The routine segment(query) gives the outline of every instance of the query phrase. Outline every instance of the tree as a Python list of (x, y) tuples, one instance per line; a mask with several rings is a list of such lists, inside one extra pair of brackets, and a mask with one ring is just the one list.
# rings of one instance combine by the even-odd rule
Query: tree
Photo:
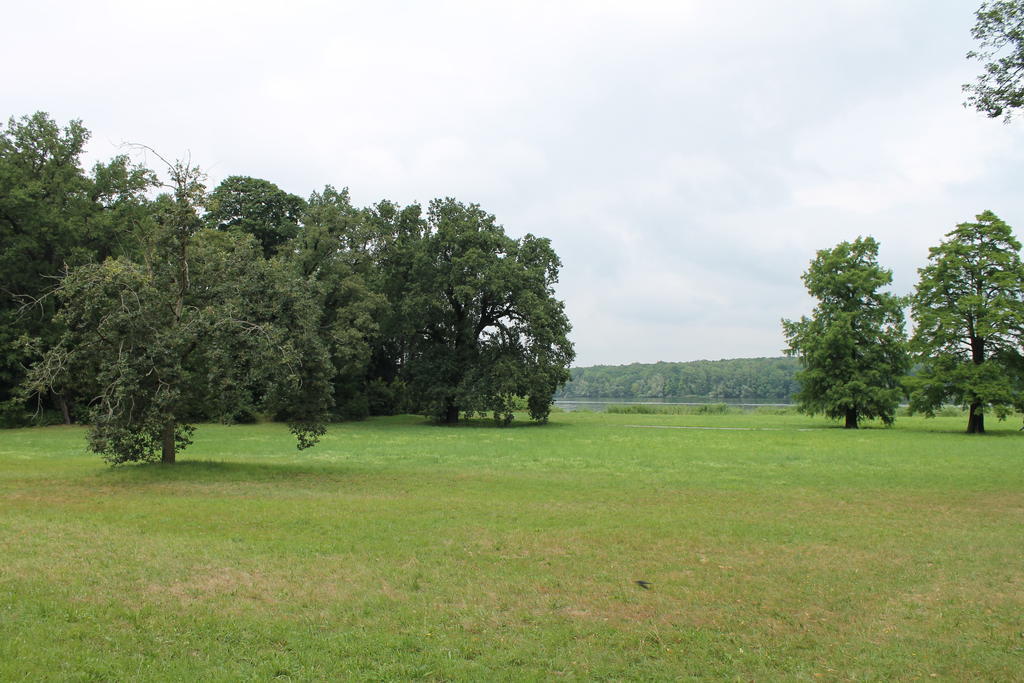
[(570, 327), (561, 302), (554, 297), (553, 288), (561, 265), (548, 240), (527, 235), (518, 241), (507, 236), (492, 216), (473, 204), (465, 205), (450, 198), (431, 202), (422, 232), (398, 241), (408, 264), (408, 287), (402, 298), (389, 302), (399, 309), (411, 332), (408, 347), (408, 362), (403, 374), (423, 413), (452, 424), (464, 413), (493, 413), (495, 417), (510, 421), (517, 397), (526, 399), (532, 419), (546, 421), (555, 390), (568, 379), (568, 367), (575, 354), (567, 337)]
[(417, 317), (410, 317), (406, 305), (408, 293), (414, 290), (414, 274), (415, 256), (422, 243), (427, 226), (421, 206), (415, 203), (404, 207), (385, 200), (363, 210), (362, 216), (365, 229), (363, 242), (369, 257), (363, 272), (372, 289), (384, 297), (386, 304), (378, 315), (379, 332), (374, 339), (367, 374), (367, 397), (371, 414), (393, 414), (415, 410), (406, 382), (413, 345), (421, 320)]
[(983, 2), (976, 12), (976, 23), (972, 30), (972, 35), (980, 44), (979, 49), (968, 53), (968, 58), (976, 59), (983, 63), (983, 72), (974, 83), (963, 85), (964, 89), (969, 95), (966, 104), (993, 118), (1004, 116), (1008, 122), (1013, 112), (1024, 106), (1024, 2), (1020, 0), (995, 0), (991, 2)]
[(307, 205), (302, 198), (284, 191), (270, 181), (242, 176), (230, 176), (220, 183), (209, 196), (206, 203), (207, 211), (203, 219), (208, 226), (221, 230), (241, 231), (253, 235), (261, 245), (265, 256), (269, 258), (285, 243), (296, 236), (299, 231), (299, 220)]
[(302, 215), (302, 226), (297, 237), (289, 243), (281, 256), (302, 279), (317, 283), (316, 293), (321, 314), (318, 329), (321, 340), (328, 352), (333, 369), (331, 383), (336, 416), (343, 419), (364, 418), (369, 412), (366, 390), (366, 375), (371, 353), (371, 343), (377, 339), (380, 321), (385, 309), (383, 297), (368, 286), (365, 278), (371, 267), (365, 249), (364, 227), (361, 212), (351, 205), (347, 190), (338, 191), (328, 185), (323, 191), (312, 194)]
[[(80, 159), (90, 133), (75, 119), (62, 128), (43, 112), (11, 120), (0, 134), (0, 403), (6, 401), (11, 411), (21, 413), (22, 403), (13, 393), (25, 378), (25, 369), (32, 359), (24, 340), (35, 339), (43, 346), (54, 344), (59, 333), (53, 322), (58, 300), (44, 295), (64, 268), (99, 261), (124, 252), (145, 210), (145, 193), (156, 181), (151, 171), (131, 163), (126, 156), (119, 156), (106, 163), (96, 163), (90, 176), (81, 169)], [(59, 394), (55, 400), (64, 410), (66, 420), (70, 419), (67, 401)]]
[(809, 293), (819, 301), (812, 316), (782, 323), (789, 346), (786, 354), (798, 356), (803, 369), (795, 376), (801, 387), (795, 396), (801, 410), (809, 414), (822, 413), (832, 418), (845, 418), (845, 428), (857, 428), (861, 419), (880, 418), (886, 425), (891, 425), (902, 394), (899, 381), (909, 368), (901, 298), (879, 290), (892, 282), (891, 271), (881, 268), (877, 262), (878, 244), (872, 237), (858, 238), (854, 241), (841, 243), (832, 249), (820, 250), (802, 277)]
[(911, 383), (911, 409), (930, 415), (945, 402), (951, 400), (969, 408), (967, 433), (984, 433), (984, 412), (990, 408), (1001, 419), (1013, 409), (1024, 409), (1024, 381), (1021, 350), (1024, 339), (1024, 267), (1020, 255), (1021, 244), (1014, 237), (1010, 227), (989, 210), (975, 217), (977, 222), (959, 224), (939, 246), (930, 249), (928, 265), (919, 270), (920, 279), (912, 300), (912, 311), (916, 326), (912, 346), (922, 367)]
[(227, 418), (257, 405), (291, 420), (300, 447), (311, 445), (323, 431), (322, 421), (329, 406), (329, 361), (317, 334), (319, 311), (316, 298), (309, 293), (317, 284), (299, 279), (282, 263), (264, 260), (252, 236), (203, 230), (198, 210), (204, 197), (201, 173), (189, 164), (169, 164), (172, 192), (155, 199), (140, 259), (116, 258), (71, 269), (55, 291), (62, 305), (56, 319), (66, 329), (57, 344), (46, 352), (29, 377), (35, 390), (71, 388), (90, 397), (91, 448), (113, 463), (154, 460), (174, 463), (177, 450), (189, 444), (190, 421), (216, 414)]

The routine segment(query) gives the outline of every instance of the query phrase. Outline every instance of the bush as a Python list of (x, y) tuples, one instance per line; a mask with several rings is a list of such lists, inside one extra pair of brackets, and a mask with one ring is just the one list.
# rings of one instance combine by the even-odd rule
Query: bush
[(370, 415), (378, 416), (383, 415), (393, 415), (411, 411), (410, 409), (405, 382), (399, 380), (389, 383), (379, 377), (367, 383), (366, 390), (367, 407)]
[(51, 408), (42, 408), (35, 412), (28, 411), (24, 401), (16, 398), (0, 403), (0, 428), (15, 428), (33, 426), (48, 426), (64, 424), (64, 418), (61, 411)]
[(697, 407), (695, 414), (727, 414), (735, 412), (741, 412), (741, 409), (737, 407), (735, 408), (724, 403), (715, 403), (713, 404), (705, 404)]
[(679, 404), (643, 404), (609, 405), (605, 412), (620, 414), (651, 414), (682, 415), (729, 414), (743, 412), (741, 408), (723, 403), (714, 403), (710, 404), (687, 405)]
[(343, 421), (350, 420), (362, 420), (370, 415), (370, 407), (368, 397), (366, 394), (359, 393), (348, 398), (347, 400), (341, 401), (335, 406), (334, 413), (335, 418)]
[(5, 428), (23, 427), (31, 424), (32, 415), (25, 409), (24, 402), (16, 399), (11, 399), (0, 403), (0, 427)]
[(785, 415), (793, 415), (797, 413), (797, 410), (795, 406), (759, 406), (753, 410), (754, 413), (760, 415), (774, 415), (778, 416)]
[(251, 409), (246, 408), (241, 410), (224, 422), (228, 424), (256, 424), (259, 420), (259, 415)]
[[(966, 415), (966, 411), (962, 407), (954, 405), (945, 405), (935, 410), (934, 416), (941, 417), (962, 417)], [(896, 416), (909, 416), (915, 414), (910, 411), (909, 407), (904, 405), (899, 407), (896, 412)]]

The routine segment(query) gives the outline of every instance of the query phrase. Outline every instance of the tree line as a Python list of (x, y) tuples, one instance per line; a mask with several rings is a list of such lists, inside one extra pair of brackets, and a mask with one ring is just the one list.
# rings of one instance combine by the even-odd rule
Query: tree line
[(148, 149), (157, 171), (123, 154), (84, 171), (80, 162), (89, 134), (79, 120), (62, 127), (42, 112), (8, 121), (0, 140), (0, 423), (24, 424), (42, 410), (91, 425), (90, 447), (113, 463), (159, 459), (172, 462), (200, 420), (246, 421), (261, 413), (289, 422), (301, 448), (315, 443), (329, 420), (412, 411), (449, 424), (469, 415), (488, 415), (507, 423), (518, 408), (545, 422), (556, 388), (565, 381), (574, 355), (563, 305), (553, 294), (561, 263), (547, 239), (529, 235), (514, 240), (483, 208), (448, 198), (404, 206), (385, 200), (368, 207), (354, 207), (347, 192), (328, 185), (305, 200), (264, 179), (232, 175), (209, 191), (202, 170), (188, 161), (168, 160)]
[(665, 362), (611, 366), (605, 365), (571, 368), (569, 381), (556, 393), (556, 398), (684, 399), (696, 397), (710, 399), (773, 399), (787, 402), (799, 388), (795, 376), (800, 367), (796, 358), (756, 358), (682, 362)]

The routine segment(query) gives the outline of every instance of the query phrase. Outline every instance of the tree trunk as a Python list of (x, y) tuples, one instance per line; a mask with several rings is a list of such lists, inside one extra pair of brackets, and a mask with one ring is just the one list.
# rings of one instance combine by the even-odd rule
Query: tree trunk
[(974, 434), (980, 434), (984, 433), (984, 414), (981, 410), (981, 404), (976, 402), (970, 405), (969, 420), (968, 422), (967, 433)]
[(846, 411), (845, 420), (845, 429), (858, 429), (858, 413), (856, 409), (851, 409)]
[[(984, 433), (984, 415), (982, 411), (982, 403), (975, 401), (970, 404), (969, 420), (968, 422), (967, 433), (974, 434), (980, 434)], [(985, 359), (985, 338), (973, 336), (973, 332), (970, 340), (972, 352), (972, 360), (975, 365), (979, 365), (983, 363)]]
[(175, 461), (175, 422), (169, 422), (164, 426), (162, 434), (162, 455), (161, 462), (165, 464), (173, 464)]
[(65, 399), (63, 395), (57, 394), (58, 402), (62, 411), (64, 423), (66, 425), (70, 425), (72, 424), (69, 406)]
[(459, 419), (459, 415), (460, 411), (458, 406), (451, 402), (448, 402), (446, 406), (444, 422), (448, 424), (456, 424)]

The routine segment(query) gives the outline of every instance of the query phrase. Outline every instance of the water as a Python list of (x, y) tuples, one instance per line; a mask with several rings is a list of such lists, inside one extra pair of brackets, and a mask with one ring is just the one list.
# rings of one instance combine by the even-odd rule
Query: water
[(609, 405), (671, 405), (694, 406), (713, 404), (723, 404), (745, 408), (754, 408), (763, 406), (776, 407), (788, 407), (795, 404), (788, 402), (781, 402), (776, 398), (763, 398), (723, 399), (694, 396), (668, 399), (651, 398), (640, 400), (636, 400), (605, 398), (594, 398), (556, 399), (553, 404), (569, 413), (575, 410), (585, 410), (593, 412), (604, 412)]

